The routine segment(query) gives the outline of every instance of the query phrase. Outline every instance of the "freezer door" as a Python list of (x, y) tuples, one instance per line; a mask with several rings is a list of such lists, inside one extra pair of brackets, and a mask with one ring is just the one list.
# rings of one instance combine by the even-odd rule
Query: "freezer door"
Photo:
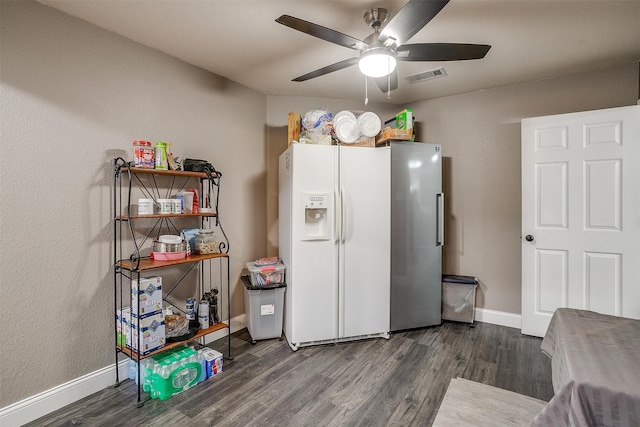
[[(338, 288), (337, 284), (338, 268), (338, 255), (337, 251), (335, 190), (337, 186), (337, 147), (331, 146), (294, 144), (288, 150), (290, 155), (281, 166), (280, 176), (286, 181), (290, 180), (290, 206), (286, 207), (289, 213), (280, 218), (285, 219), (289, 217), (289, 224), (282, 221), (279, 227), (290, 227), (289, 245), (291, 249), (286, 252), (288, 259), (283, 258), (286, 267), (287, 285), (285, 309), (285, 333), (289, 341), (296, 344), (313, 341), (332, 339), (336, 337), (338, 332)], [(327, 223), (325, 228), (329, 234), (328, 238), (310, 238), (308, 220), (309, 210), (304, 206), (314, 194), (328, 196)], [(317, 230), (311, 227), (311, 237)]]
[(390, 278), (390, 261), (389, 257), (390, 237), (389, 223), (390, 219), (389, 197), (390, 191), (390, 151), (388, 147), (380, 148), (348, 147), (342, 146), (340, 150), (340, 187), (343, 213), (341, 230), (342, 234), (340, 250), (341, 267), (340, 298), (340, 338), (389, 332)]
[(443, 210), (439, 208), (443, 200), (441, 190), (442, 186), (441, 147), (435, 144), (396, 142), (391, 144), (391, 331), (441, 324), (441, 264), (443, 239), (442, 222), (438, 215), (442, 215)]

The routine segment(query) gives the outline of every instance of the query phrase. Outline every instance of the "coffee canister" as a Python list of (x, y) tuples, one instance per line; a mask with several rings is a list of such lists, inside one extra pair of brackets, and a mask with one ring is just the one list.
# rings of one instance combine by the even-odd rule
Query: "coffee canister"
[(173, 200), (171, 199), (158, 199), (157, 204), (158, 209), (158, 213), (163, 214), (169, 214), (173, 213)]
[(138, 199), (138, 214), (141, 215), (152, 215), (154, 212), (154, 207), (155, 203), (153, 199), (148, 199), (140, 198), (142, 199)]
[(186, 301), (185, 313), (188, 320), (195, 320), (196, 318), (195, 304), (195, 300), (192, 298), (187, 298)]
[(178, 198), (174, 198), (176, 199), (171, 199), (173, 204), (173, 206), (172, 213), (177, 214), (181, 214), (182, 212), (182, 200)]
[(157, 142), (155, 146), (155, 169), (161, 169), (168, 170), (167, 148), (167, 144), (164, 142)]
[(200, 301), (198, 308), (198, 320), (200, 325), (200, 329), (205, 329), (209, 328), (209, 302), (204, 299)]

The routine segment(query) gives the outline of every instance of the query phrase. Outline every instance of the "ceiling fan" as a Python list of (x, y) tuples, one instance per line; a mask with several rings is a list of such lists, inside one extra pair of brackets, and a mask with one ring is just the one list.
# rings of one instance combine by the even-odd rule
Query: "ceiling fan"
[(288, 15), (283, 15), (276, 19), (278, 23), (332, 43), (360, 51), (360, 56), (338, 62), (297, 77), (291, 81), (301, 82), (352, 66), (358, 63), (363, 74), (374, 78), (379, 88), (385, 93), (396, 89), (398, 85), (396, 61), (448, 61), (480, 59), (484, 57), (491, 47), (490, 45), (454, 43), (426, 43), (404, 44), (441, 11), (450, 0), (410, 0), (390, 21), (388, 9), (380, 8), (370, 9), (365, 12), (363, 18), (366, 23), (373, 28), (374, 32), (362, 41), (331, 29)]

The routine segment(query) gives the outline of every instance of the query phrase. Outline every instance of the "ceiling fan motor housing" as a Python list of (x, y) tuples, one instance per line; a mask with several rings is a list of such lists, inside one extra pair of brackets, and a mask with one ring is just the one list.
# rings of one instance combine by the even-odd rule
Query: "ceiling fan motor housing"
[(383, 8), (373, 8), (366, 11), (363, 16), (364, 21), (370, 26), (377, 32), (379, 31), (380, 27), (387, 23), (389, 19), (389, 13), (387, 9)]

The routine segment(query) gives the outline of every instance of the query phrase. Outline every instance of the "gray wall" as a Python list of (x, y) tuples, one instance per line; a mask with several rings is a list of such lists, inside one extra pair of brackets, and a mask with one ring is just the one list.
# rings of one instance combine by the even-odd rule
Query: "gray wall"
[(112, 291), (111, 158), (120, 154), (131, 160), (131, 140), (172, 141), (177, 155), (208, 159), (223, 172), (220, 215), (231, 243), (231, 275), (234, 288), (231, 317), (243, 314), (242, 289), (237, 285), (242, 264), (264, 254), (266, 230), (264, 212), (265, 200), (265, 138), (266, 96), (37, 3), (1, 1), (0, 8), (2, 34), (1, 91), (0, 198), (0, 260), (0, 344), (0, 408), (114, 363)]
[(444, 182), (446, 197), (446, 228), (443, 273), (477, 276), (481, 282), (476, 303), (478, 307), (510, 313), (521, 313), (521, 245), (520, 241), (521, 211), (520, 122), (522, 118), (629, 105), (635, 104), (638, 98), (638, 62), (582, 74), (537, 81), (420, 102), (411, 106), (421, 129), (422, 141), (442, 144), (444, 161)]

